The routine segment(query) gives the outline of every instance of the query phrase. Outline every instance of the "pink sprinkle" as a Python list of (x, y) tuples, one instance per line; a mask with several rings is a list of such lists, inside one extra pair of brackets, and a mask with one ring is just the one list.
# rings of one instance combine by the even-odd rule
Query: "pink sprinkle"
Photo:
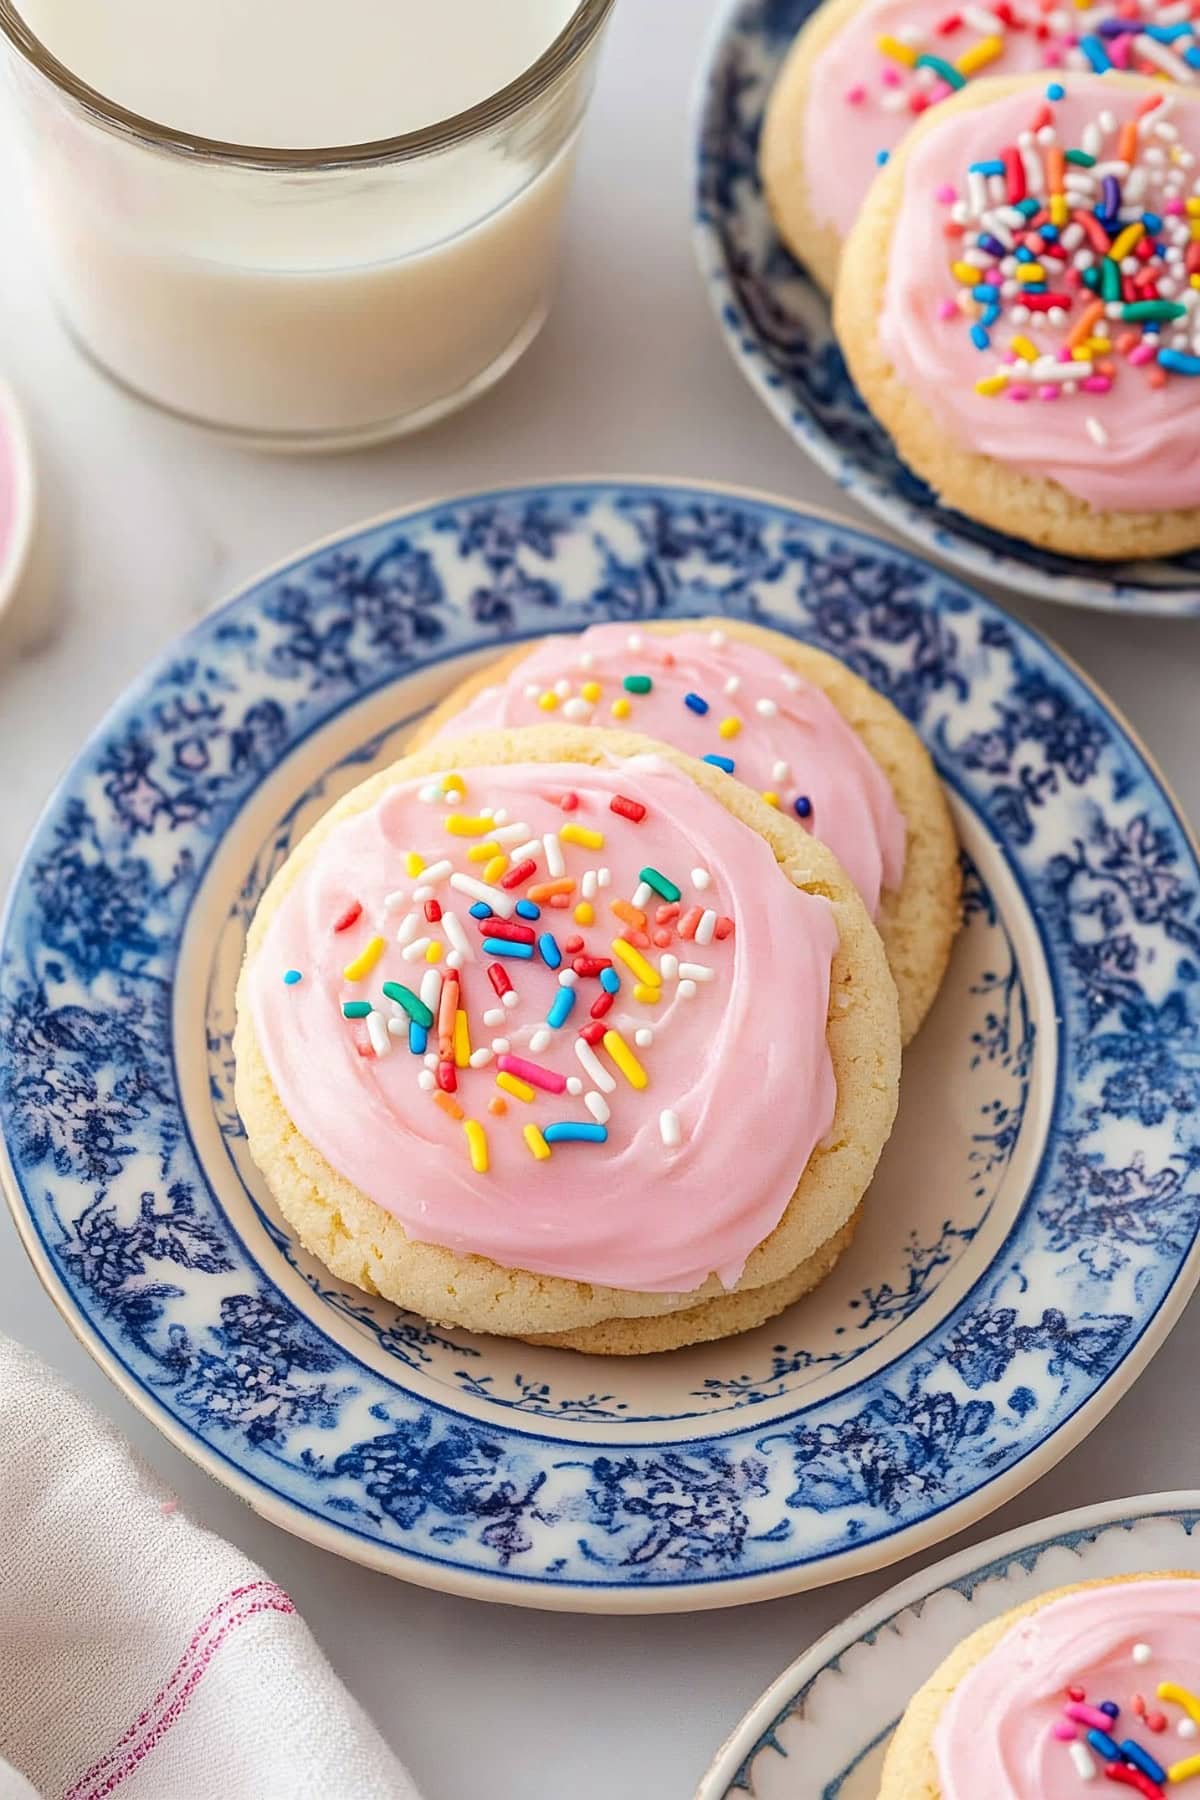
[(1037, 391), (1039, 400), (1044, 401), (1055, 401), (1059, 396), (1060, 390), (1056, 384), (1050, 383), (1039, 387)]
[(943, 299), (938, 304), (937, 313), (939, 320), (946, 321), (958, 317), (958, 309), (954, 302), (948, 299)]
[(926, 90), (929, 103), (934, 104), (940, 102), (951, 94), (952, 90), (948, 83), (937, 81), (930, 88)]
[(1015, 350), (1011, 349), (1003, 353), (1003, 359), (1005, 363), (1010, 365), (1015, 364), (1018, 359), (1017, 354)]
[(1145, 341), (1138, 344), (1129, 354), (1128, 360), (1132, 364), (1139, 366), (1154, 361), (1156, 354), (1156, 348), (1150, 343)]
[(1052, 1728), (1052, 1734), (1055, 1739), (1062, 1742), (1072, 1741), (1078, 1737), (1078, 1733), (1074, 1725), (1065, 1719), (1055, 1722)]
[(566, 1088), (566, 1081), (563, 1076), (518, 1056), (503, 1053), (497, 1060), (497, 1067), (530, 1085), (551, 1093), (562, 1093)]
[(1115, 39), (1107, 40), (1106, 49), (1114, 66), (1123, 70), (1128, 69), (1131, 51), (1131, 34), (1122, 34)]
[(1108, 1734), (1112, 1727), (1112, 1718), (1098, 1709), (1082, 1703), (1071, 1701), (1063, 1708), (1066, 1718), (1104, 1732)]
[(1111, 390), (1112, 382), (1109, 377), (1101, 375), (1094, 375), (1086, 378), (1080, 385), (1083, 391), (1091, 393), (1106, 393)]
[(1044, 66), (1050, 68), (1061, 67), (1064, 57), (1065, 47), (1060, 44), (1054, 44), (1045, 48), (1043, 59)]
[(173, 1515), (178, 1509), (178, 1499), (169, 1499), (160, 1503), (160, 1513), (165, 1516)]
[(1030, 399), (1032, 392), (1031, 388), (1023, 384), (1017, 383), (1009, 386), (1006, 393), (1009, 400), (1015, 402), (1024, 402)]
[(883, 85), (894, 88), (900, 85), (901, 77), (899, 71), (890, 66), (883, 68), (881, 78)]
[(867, 98), (867, 88), (859, 82), (846, 91), (845, 98), (847, 103), (855, 106), (863, 104)]
[(936, 189), (936, 198), (940, 203), (948, 205), (953, 204), (957, 198), (957, 192), (955, 186), (945, 182)]
[(1181, 197), (1174, 197), (1166, 202), (1165, 209), (1168, 214), (1179, 215), (1184, 212), (1184, 203)]
[(993, 266), (985, 272), (985, 278), (988, 282), (1000, 285), (1003, 280), (1003, 272), (997, 267)]

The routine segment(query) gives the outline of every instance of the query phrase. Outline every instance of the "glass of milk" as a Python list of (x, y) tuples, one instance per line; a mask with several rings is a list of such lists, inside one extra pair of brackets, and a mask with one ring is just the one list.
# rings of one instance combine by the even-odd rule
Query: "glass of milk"
[(417, 429), (462, 405), (498, 380), (534, 338), (548, 309), (573, 158), (609, 0), (0, 0), (0, 16), (28, 151), (28, 177), (57, 300), (68, 327), (94, 360), (135, 394), (263, 448), (320, 449), (353, 446)]

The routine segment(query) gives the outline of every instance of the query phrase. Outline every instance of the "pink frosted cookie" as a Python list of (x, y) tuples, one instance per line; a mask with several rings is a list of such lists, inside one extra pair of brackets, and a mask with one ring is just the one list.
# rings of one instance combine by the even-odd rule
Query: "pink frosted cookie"
[(518, 1337), (607, 1330), (605, 1347), (628, 1352), (718, 1335), (758, 1322), (825, 1270), (845, 1241), (894, 1115), (899, 1058), (897, 1004), (878, 938), (855, 892), (822, 845), (720, 774), (631, 736), (559, 729), (480, 734), (410, 756), (345, 797), (294, 850), (258, 906), (238, 995), (237, 1096), (252, 1152), (276, 1201), (307, 1246), (341, 1276), (437, 1320)]
[(879, 1800), (1015, 1800), (1075, 1800), (1086, 1791), (1160, 1797), (1200, 1777), (1200, 1577), (1190, 1572), (1125, 1577), (1067, 1587), (1043, 1595), (974, 1631), (939, 1667), (911, 1701), (889, 1746)]
[(1167, 555), (1200, 543), (1200, 95), (1141, 77), (1074, 75), (1048, 85), (1039, 78), (980, 84), (924, 119), (880, 177), (845, 248), (834, 313), (838, 334), (857, 385), (907, 461), (953, 507), (997, 529), (1068, 554), (1114, 558)]
[(894, 707), (837, 660), (781, 634), (738, 621), (712, 619), (655, 624), (593, 626), (579, 636), (559, 635), (520, 649), (459, 685), (420, 726), (415, 745), (452, 731), (529, 724), (549, 718), (596, 726), (625, 725), (720, 767), (827, 843), (857, 887), (883, 938), (899, 993), (904, 1041), (912, 1038), (938, 989), (958, 922), (959, 878), (956, 841), (941, 785), (920, 740)]
[(952, 4), (952, 0), (825, 0), (800, 33), (772, 92), (762, 138), (761, 169), (767, 199), (782, 238), (827, 290), (832, 290), (842, 248), (880, 165), (896, 150), (916, 120), (932, 106), (969, 87), (978, 77), (1114, 69), (1187, 84), (1200, 80), (1200, 29), (1187, 8), (1162, 0), (1103, 0), (1102, 4), (1078, 6), (1051, 0), (1000, 0), (1000, 4)]

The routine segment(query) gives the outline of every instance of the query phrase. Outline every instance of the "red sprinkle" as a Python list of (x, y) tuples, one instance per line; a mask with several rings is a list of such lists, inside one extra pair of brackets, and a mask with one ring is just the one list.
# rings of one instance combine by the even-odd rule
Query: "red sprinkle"
[(522, 885), (537, 873), (537, 864), (534, 859), (529, 858), (510, 868), (500, 879), (500, 885), (503, 889), (512, 890)]
[(1126, 1763), (1105, 1763), (1105, 1775), (1109, 1781), (1135, 1789), (1144, 1796), (1146, 1800), (1165, 1800), (1164, 1790), (1141, 1771)]
[(425, 904), (425, 917), (428, 922), (436, 923), (442, 919), (442, 909), (439, 902), (435, 899), (430, 899)]
[(491, 963), (486, 970), (492, 986), (497, 995), (501, 996), (512, 990), (512, 982), (507, 972), (500, 963)]
[(335, 922), (332, 929), (336, 933), (344, 931), (350, 927), (360, 918), (363, 909), (361, 902), (355, 900), (342, 914)]
[(572, 905), (572, 900), (570, 895), (560, 893), (549, 896), (548, 903), (550, 907), (559, 910), (565, 910)]
[(574, 935), (564, 941), (563, 947), (566, 954), (571, 955), (583, 950), (584, 946), (584, 940), (582, 936), (578, 935)]
[(1156, 1734), (1165, 1731), (1168, 1722), (1165, 1716), (1159, 1712), (1146, 1714), (1145, 1721), (1147, 1729)]
[(614, 1002), (614, 995), (602, 989), (590, 1008), (592, 1019), (601, 1019), (610, 1009)]
[(598, 977), (602, 969), (612, 967), (612, 959), (586, 955), (579, 955), (574, 958), (572, 966), (576, 974), (582, 977)]
[(703, 909), (698, 906), (693, 906), (679, 919), (678, 930), (680, 937), (689, 941), (693, 939), (703, 914)]
[(1145, 1719), (1145, 1704), (1144, 1697), (1139, 1693), (1134, 1693), (1131, 1698), (1131, 1708), (1135, 1715), (1141, 1718)]
[(659, 949), (668, 949), (672, 941), (672, 933), (668, 928), (656, 927), (652, 934), (652, 941)]
[(535, 940), (535, 933), (530, 927), (511, 920), (506, 920), (493, 915), (486, 918), (475, 920), (482, 937), (532, 944)]
[(610, 811), (634, 822), (640, 822), (644, 819), (646, 812), (645, 806), (641, 803), (618, 794), (613, 797), (610, 803)]
[(579, 796), (573, 791), (567, 791), (561, 797), (560, 802), (560, 806), (563, 811), (571, 812), (577, 809), (579, 805)]
[(734, 931), (734, 923), (732, 919), (723, 915), (718, 917), (714, 930), (714, 936), (717, 941), (724, 941)]
[(581, 1029), (578, 1035), (586, 1042), (593, 1047), (602, 1041), (607, 1028), (602, 1021), (596, 1021)]
[(679, 917), (681, 909), (679, 901), (661, 905), (656, 908), (655, 915), (656, 922), (661, 925), (669, 924)]
[(445, 1060), (439, 1062), (437, 1072), (437, 1083), (440, 1090), (447, 1093), (453, 1093), (457, 1091), (457, 1076), (455, 1064), (451, 1061)]
[(1086, 1691), (1082, 1686), (1072, 1686), (1068, 1687), (1067, 1692), (1068, 1698), (1075, 1703), (1083, 1703), (1086, 1698)]

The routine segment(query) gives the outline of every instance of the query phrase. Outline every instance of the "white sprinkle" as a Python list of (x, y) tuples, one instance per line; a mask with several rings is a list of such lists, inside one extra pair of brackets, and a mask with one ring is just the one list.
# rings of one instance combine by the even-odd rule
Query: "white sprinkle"
[(508, 989), (502, 997), (502, 1006), (507, 1009), (511, 1009), (515, 1007), (519, 1004), (519, 993), (514, 989)]
[(641, 635), (637, 633), (631, 633), (627, 638), (627, 648), (631, 651), (635, 652), (640, 651), (643, 646), (643, 639)]
[(524, 689), (525, 698), (535, 700), (540, 696), (541, 688), (535, 683), (526, 683)]
[(681, 1141), (681, 1135), (680, 1124), (676, 1113), (669, 1109), (664, 1109), (659, 1116), (659, 1125), (660, 1135), (663, 1145), (668, 1148), (677, 1148)]
[(685, 999), (690, 999), (695, 996), (697, 989), (695, 982), (690, 980), (681, 980), (678, 985), (677, 992), (680, 998)]
[(536, 1054), (541, 1052), (548, 1048), (553, 1038), (552, 1030), (544, 1026), (540, 1026), (532, 1032), (529, 1042), (529, 1049)]
[(558, 974), (558, 984), (562, 987), (572, 988), (576, 986), (579, 978), (577, 974), (573, 968), (562, 968)]
[(389, 1017), (387, 1021), (387, 1028), (391, 1035), (398, 1038), (408, 1038), (409, 1022), (407, 1015), (402, 1013), (401, 1009), (396, 1009), (396, 1016)]
[(591, 719), (593, 707), (589, 702), (579, 697), (575, 697), (566, 701), (562, 710), (564, 718), (572, 722), (583, 722)]
[(542, 839), (538, 837), (521, 843), (511, 851), (512, 863), (517, 864), (530, 858), (538, 859), (542, 856), (543, 850)]
[(595, 660), (594, 653), (589, 650), (582, 651), (578, 658), (578, 665), (581, 669), (590, 670), (594, 665)]
[(421, 885), (414, 889), (412, 898), (415, 904), (422, 905), (434, 897), (434, 891), (432, 887), (427, 885)]
[(396, 934), (396, 943), (402, 946), (410, 942), (421, 924), (421, 915), (416, 912), (409, 912), (401, 922)]
[(425, 803), (434, 803), (442, 798), (442, 792), (440, 780), (427, 784), (419, 790), (419, 799)]
[(611, 873), (609, 869), (605, 867), (601, 867), (597, 872), (597, 884), (600, 889), (605, 889), (611, 884)]
[(586, 901), (590, 901), (595, 898), (597, 891), (597, 874), (595, 870), (589, 870), (584, 872), (581, 883), (582, 898)]
[(1107, 431), (1103, 424), (1093, 416), (1088, 416), (1085, 422), (1085, 428), (1092, 441), (1100, 447), (1106, 446), (1109, 440)]
[(435, 885), (448, 878), (453, 870), (453, 862), (449, 859), (440, 859), (421, 871), (421, 882), (426, 885)]
[(427, 1069), (432, 1070), (436, 1070), (439, 1062), (439, 1054), (435, 1051), (427, 1051), (424, 1056), (423, 1060)]
[(643, 912), (653, 900), (655, 891), (646, 882), (639, 882), (633, 893), (632, 902), (633, 906)]
[(782, 784), (788, 781), (790, 773), (790, 768), (788, 762), (780, 760), (774, 763), (772, 769), (772, 779), (777, 784)]
[(614, 1091), (616, 1084), (615, 1078), (604, 1068), (588, 1043), (580, 1036), (574, 1040), (575, 1053), (585, 1073), (598, 1089), (605, 1093)]
[(798, 692), (802, 685), (801, 678), (791, 672), (784, 672), (780, 678), (785, 688), (792, 692)]
[(584, 1097), (584, 1103), (595, 1120), (601, 1124), (607, 1123), (611, 1115), (611, 1110), (601, 1094), (593, 1090), (589, 1090)]
[(471, 962), (474, 958), (473, 949), (460, 918), (452, 911), (447, 910), (443, 912), (441, 921), (445, 935), (454, 952), (456, 952), (463, 962)]
[(464, 963), (464, 959), (461, 953), (455, 949), (447, 953), (445, 960), (446, 967), (456, 972), (462, 969)]
[(726, 681), (723, 688), (724, 694), (731, 697), (737, 694), (740, 688), (740, 679), (736, 676), (731, 676)]
[(531, 827), (525, 822), (518, 821), (504, 826), (492, 831), (490, 835), (493, 840), (505, 847), (518, 842), (527, 837)]
[(395, 890), (384, 897), (383, 903), (385, 910), (390, 911), (397, 910), (405, 905), (407, 897), (403, 890)]
[(726, 642), (726, 635), (721, 629), (714, 629), (709, 635), (709, 642), (711, 646), (719, 648), (723, 647)]
[(497, 1056), (507, 1054), (511, 1048), (511, 1042), (507, 1037), (499, 1036), (492, 1040), (492, 1049)]
[(567, 1091), (572, 1097), (577, 1097), (582, 1094), (584, 1085), (581, 1079), (576, 1076), (569, 1076), (566, 1083)]
[(493, 821), (496, 817), (496, 809), (486, 806), (480, 809), (480, 817)]
[(1131, 1654), (1133, 1662), (1138, 1665), (1143, 1665), (1149, 1663), (1153, 1654), (1150, 1646), (1143, 1642), (1137, 1642), (1132, 1648)]
[(467, 895), (474, 901), (481, 901), (491, 906), (494, 913), (505, 918), (511, 917), (516, 905), (516, 896), (477, 880), (470, 876), (456, 871), (450, 878), (450, 885), (457, 891)]
[(489, 1047), (481, 1047), (471, 1052), (469, 1059), (470, 1067), (478, 1069), (486, 1066), (492, 1061), (494, 1053)]
[(421, 1089), (428, 1092), (433, 1090), (436, 1086), (436, 1076), (428, 1069), (422, 1069), (418, 1076), (418, 1084)]
[(1189, 1717), (1185, 1717), (1178, 1722), (1177, 1729), (1178, 1735), (1185, 1739), (1194, 1739), (1200, 1731), (1200, 1725)]
[(554, 683), (553, 691), (558, 698), (565, 700), (571, 691), (571, 685), (568, 679), (561, 678)]
[(697, 867), (690, 872), (690, 878), (693, 886), (697, 889), (703, 891), (711, 885), (711, 876), (707, 870)]
[(690, 980), (696, 982), (707, 982), (714, 979), (714, 971), (708, 966), (690, 962), (680, 962), (678, 969), (678, 973), (681, 979)]
[(402, 953), (404, 960), (411, 962), (423, 957), (425, 952), (433, 940), (428, 936), (422, 936), (411, 941), (404, 946)]
[(486, 1010), (483, 1014), (483, 1021), (486, 1026), (494, 1029), (505, 1023), (506, 1016), (502, 1007), (494, 1007)]
[(640, 1027), (634, 1032), (635, 1044), (640, 1048), (648, 1048), (653, 1044), (654, 1038), (653, 1029), (646, 1027)]
[(1087, 1747), (1079, 1739), (1068, 1744), (1068, 1751), (1080, 1780), (1086, 1782), (1094, 1781), (1096, 1777), (1096, 1765)]
[(717, 921), (716, 912), (706, 908), (696, 928), (694, 940), (697, 944), (707, 945), (712, 941)]
[(548, 874), (553, 879), (561, 878), (565, 873), (565, 863), (560, 842), (557, 834), (546, 834), (543, 839), (544, 852)]
[(679, 970), (679, 959), (672, 953), (664, 952), (660, 957), (659, 963), (660, 973), (664, 981), (674, 981), (677, 977)]
[(436, 966), (430, 965), (422, 976), (419, 989), (419, 997), (426, 1007), (436, 1015), (439, 1006), (442, 983), (442, 975)]
[(759, 716), (767, 718), (774, 718), (778, 712), (778, 707), (776, 701), (764, 696), (755, 702), (755, 709)]

